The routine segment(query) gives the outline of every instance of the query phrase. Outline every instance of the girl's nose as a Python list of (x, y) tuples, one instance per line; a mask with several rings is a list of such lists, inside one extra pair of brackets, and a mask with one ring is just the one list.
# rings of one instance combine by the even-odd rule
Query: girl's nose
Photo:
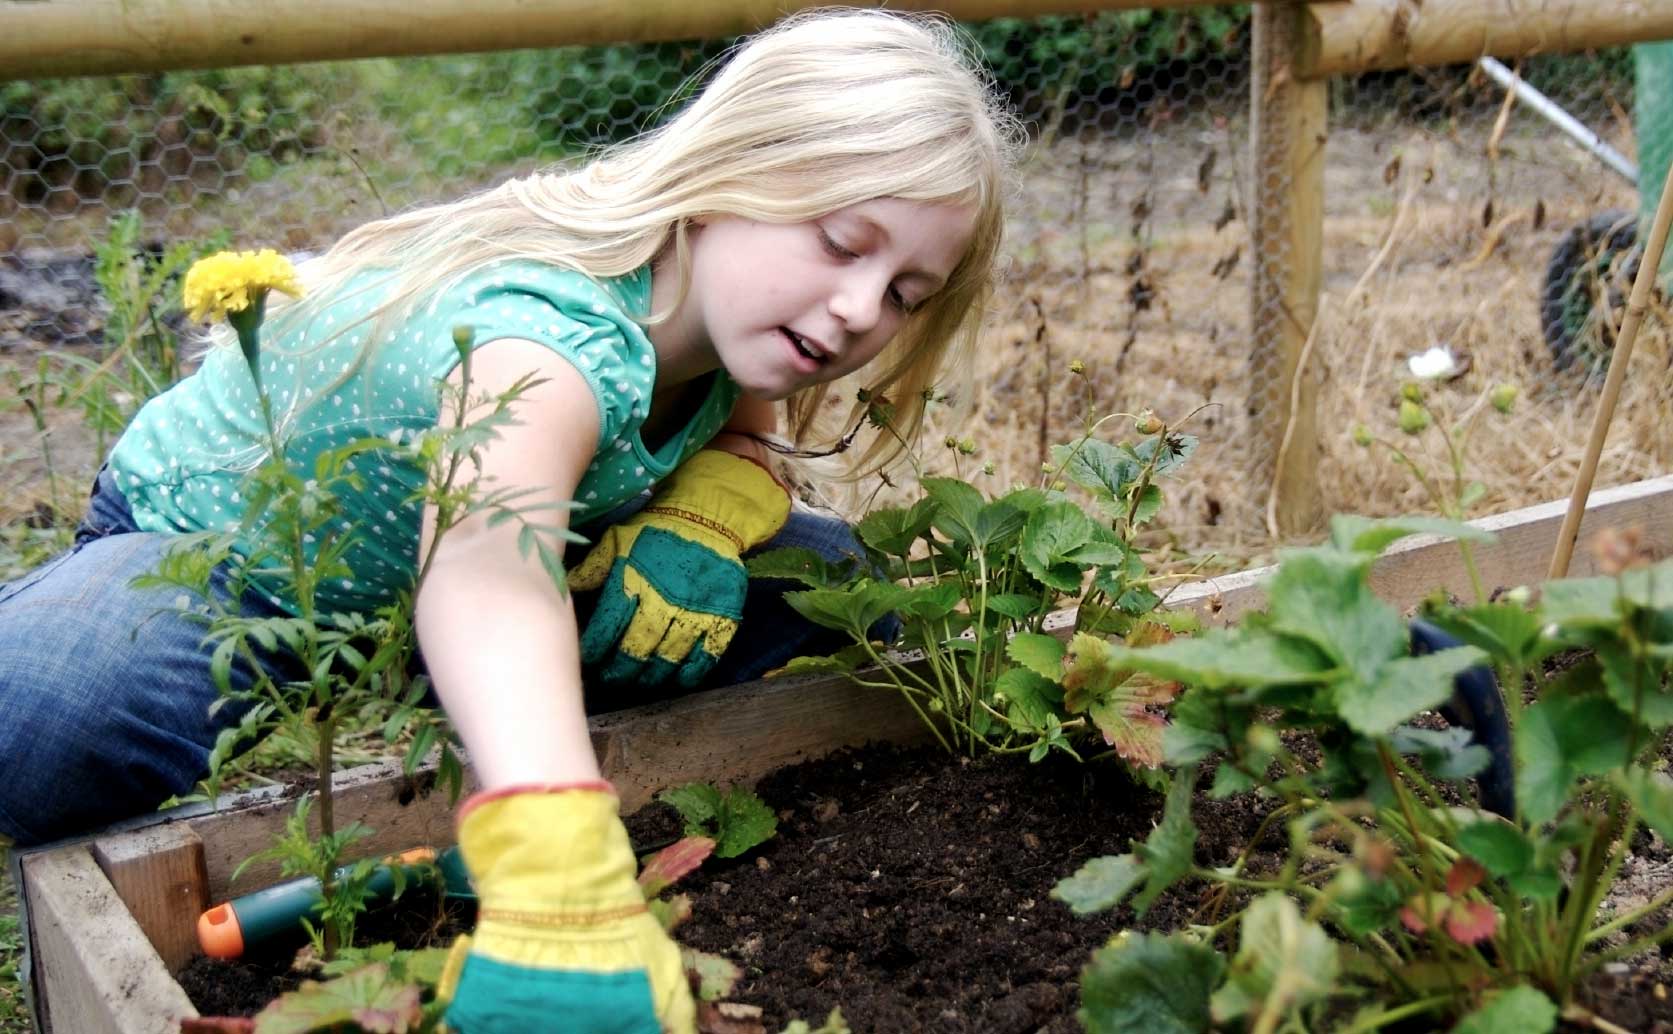
[(880, 317), (883, 303), (883, 289), (873, 282), (875, 278), (855, 276), (842, 280), (833, 292), (827, 308), (841, 322), (848, 333), (854, 335), (863, 335), (875, 327)]

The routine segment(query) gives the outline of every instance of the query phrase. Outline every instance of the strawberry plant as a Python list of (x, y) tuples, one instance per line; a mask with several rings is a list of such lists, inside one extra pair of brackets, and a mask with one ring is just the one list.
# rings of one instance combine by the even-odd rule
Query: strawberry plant
[[(1268, 586), (1269, 606), (1240, 625), (1145, 647), (1114, 646), (1112, 664), (1184, 685), (1164, 742), (1173, 780), (1161, 824), (1128, 854), (1093, 860), (1053, 892), (1078, 911), (1104, 910), (1128, 899), (1140, 914), (1169, 886), (1191, 879), (1209, 887), (1196, 925), (1182, 933), (1125, 938), (1100, 951), (1086, 970), (1082, 1016), (1091, 1031), (1128, 1030), (1133, 1017), (1161, 1009), (1177, 1030), (1375, 1030), (1411, 1018), (1472, 1031), (1551, 1031), (1558, 1019), (1614, 1030), (1580, 1003), (1575, 992), (1598, 968), (1673, 939), (1673, 889), (1618, 914), (1599, 912), (1640, 830), (1673, 836), (1673, 781), (1659, 771), (1659, 752), (1673, 723), (1673, 697), (1666, 680), (1673, 657), (1673, 562), (1553, 583), (1470, 606), (1435, 602), (1428, 617), (1467, 645), (1410, 657), (1401, 615), (1369, 589), (1370, 564), (1387, 544), (1415, 531), (1482, 539), (1485, 532), (1444, 521), (1335, 519), (1329, 544), (1285, 552)], [(1463, 730), (1426, 728), (1417, 719), (1448, 700), (1457, 672), (1491, 663), (1506, 686), (1533, 688), (1514, 725), (1516, 808), (1508, 817), (1456, 802), (1471, 799), (1467, 781), (1488, 759)], [(1193, 794), (1212, 760), (1211, 798), (1256, 790), (1274, 805), (1244, 852), (1229, 867), (1207, 868), (1194, 860)], [(1209, 1009), (1155, 997), (1154, 987), (1213, 985)], [(1287, 832), (1278, 861), (1261, 864), (1252, 852), (1271, 829)], [(1547, 660), (1578, 649), (1585, 658), (1552, 675)]]
[[(1112, 417), (1087, 421), (1079, 438), (1054, 447), (1040, 483), (990, 496), (959, 476), (961, 457), (974, 452), (973, 444), (948, 438), (955, 476), (919, 476), (923, 495), (910, 505), (872, 510), (856, 526), (866, 555), (850, 566), (833, 565), (806, 550), (776, 550), (751, 560), (752, 575), (800, 580), (808, 589), (787, 594), (786, 600), (812, 622), (848, 634), (853, 645), (827, 657), (795, 659), (785, 670), (791, 673), (844, 673), (861, 685), (892, 690), (905, 696), (948, 751), (1022, 753), (1037, 761), (1056, 749), (1078, 757), (1088, 739), (1145, 769), (1161, 763), (1165, 707), (1173, 693), (1172, 684), (1115, 664), (1108, 636), (1135, 644), (1167, 640), (1187, 619), (1159, 611), (1161, 576), (1150, 572), (1136, 539), (1162, 508), (1161, 480), (1177, 473), (1196, 447), (1196, 439), (1148, 414), (1133, 421), (1138, 440), (1116, 443), (1098, 436)], [(922, 655), (912, 662), (872, 639), (873, 624), (893, 613), (904, 627), (897, 647)], [(1074, 608), (1068, 643), (1048, 630), (1048, 619), (1068, 605)], [(887, 403), (869, 399), (873, 423), (893, 434)], [(1083, 492), (1089, 506), (1067, 494), (1071, 484)]]

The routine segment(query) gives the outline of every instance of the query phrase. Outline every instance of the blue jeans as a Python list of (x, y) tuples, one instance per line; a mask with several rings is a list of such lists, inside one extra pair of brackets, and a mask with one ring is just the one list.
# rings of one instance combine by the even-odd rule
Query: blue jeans
[[(82, 832), (155, 808), (171, 796), (187, 793), (207, 772), (208, 756), (221, 730), (235, 726), (244, 711), (230, 699), (211, 712), (219, 696), (209, 672), (210, 653), (203, 645), (202, 605), (173, 588), (136, 590), (132, 578), (156, 570), (175, 536), (140, 531), (108, 473), (100, 473), (71, 550), (9, 583), (0, 584), (0, 834), (26, 846)], [(710, 686), (748, 681), (800, 654), (826, 652), (845, 643), (797, 615), (781, 597), (794, 584), (753, 580), (738, 634), (708, 681)], [(835, 518), (798, 512), (764, 549), (792, 545), (811, 547), (833, 560), (860, 552), (849, 526)], [(249, 592), (239, 605), (251, 617), (277, 613), (263, 598)], [(588, 701), (589, 711), (613, 710), (648, 699)], [(254, 675), (240, 665), (231, 673), (234, 689), (248, 689)], [(223, 602), (231, 599), (225, 572), (218, 572), (211, 588)], [(577, 597), (577, 610), (586, 611), (588, 600)], [(266, 664), (284, 666), (284, 660), (266, 657)]]

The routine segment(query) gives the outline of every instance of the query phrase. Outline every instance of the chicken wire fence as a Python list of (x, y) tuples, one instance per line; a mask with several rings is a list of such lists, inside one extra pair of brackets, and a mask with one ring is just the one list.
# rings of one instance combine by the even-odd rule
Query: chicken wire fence
[[(1249, 394), (1280, 384), (1271, 353), (1251, 349), (1250, 274), (1258, 259), (1282, 266), (1290, 255), (1250, 255), (1250, 212), (1290, 202), (1287, 185), (1249, 172), (1250, 23), (1243, 8), (1207, 8), (988, 21), (967, 26), (998, 87), (1029, 126), (1032, 137), (1009, 222), (1008, 270), (966, 406), (934, 411), (928, 442), (971, 437), (996, 487), (1038, 480), (1048, 445), (1075, 433), (1087, 415), (1151, 410), (1201, 436), (1202, 448), (1171, 497), (1163, 523), (1183, 547), (1245, 557), (1261, 537), (1268, 490), (1250, 415), (1277, 412)], [(92, 253), (117, 211), (139, 212), (145, 241), (199, 240), (224, 230), (235, 244), (310, 253), (366, 219), (489, 186), (650, 126), (682, 98), (682, 85), (725, 51), (730, 41), (680, 42), (0, 84), (0, 363), (17, 372), (45, 354), (101, 355), (105, 309), (92, 288)], [(1366, 474), (1345, 444), (1350, 423), (1384, 424), (1405, 356), (1436, 344), (1473, 359), (1473, 369), (1446, 385), (1466, 401), (1484, 376), (1556, 382), (1538, 312), (1546, 266), (1566, 239), (1573, 255), (1600, 250), (1609, 233), (1574, 244), (1570, 231), (1636, 215), (1638, 192), (1471, 66), (1370, 75), (1333, 82), (1326, 167), (1323, 296), (1309, 373), (1318, 384), (1325, 505), (1340, 509), (1404, 503), (1403, 489)], [(1517, 69), (1576, 119), (1631, 156), (1636, 136), (1632, 61), (1627, 50), (1524, 60)], [(1503, 507), (1517, 498), (1496, 490), (1481, 505)], [(925, 450), (931, 470), (948, 467), (935, 447)]]

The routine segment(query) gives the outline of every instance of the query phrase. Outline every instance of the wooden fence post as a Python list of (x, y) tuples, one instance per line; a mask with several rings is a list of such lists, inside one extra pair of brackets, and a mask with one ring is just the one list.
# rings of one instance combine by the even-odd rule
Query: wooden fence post
[(1324, 517), (1316, 472), (1318, 441), (1315, 408), (1316, 382), (1304, 363), (1317, 313), (1321, 279), (1324, 175), (1328, 82), (1298, 79), (1294, 71), (1305, 9), (1297, 3), (1270, 0), (1254, 5), (1251, 98), (1251, 195), (1246, 201), (1251, 220), (1253, 263), (1248, 417), (1252, 472), (1267, 473), (1269, 529), (1280, 536), (1301, 533), (1318, 526)]

